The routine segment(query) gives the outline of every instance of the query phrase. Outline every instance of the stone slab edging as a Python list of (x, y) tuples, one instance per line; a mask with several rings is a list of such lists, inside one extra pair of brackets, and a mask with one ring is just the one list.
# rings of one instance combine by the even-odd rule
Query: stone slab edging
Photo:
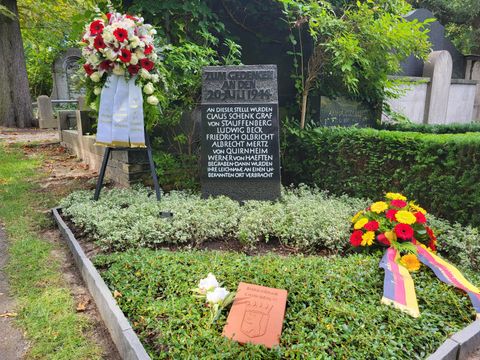
[(432, 354), (426, 360), (464, 360), (474, 353), (474, 351), (480, 347), (480, 318), (453, 335), (448, 339)]
[(53, 216), (63, 237), (67, 243), (77, 266), (86, 285), (97, 306), (99, 312), (103, 320), (122, 359), (127, 360), (150, 360), (150, 358), (125, 316), (117, 304), (106, 284), (92, 263), (87, 257), (72, 232), (63, 220), (59, 212), (60, 208), (54, 208), (52, 211)]

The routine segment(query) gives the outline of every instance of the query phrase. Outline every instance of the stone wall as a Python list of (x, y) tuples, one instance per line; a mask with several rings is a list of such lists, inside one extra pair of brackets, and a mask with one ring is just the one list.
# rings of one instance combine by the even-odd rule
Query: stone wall
[[(76, 130), (69, 129), (66, 118), (62, 121), (59, 119), (58, 127), (61, 144), (71, 150), (74, 154), (91, 168), (98, 171), (101, 166), (105, 149), (104, 147), (95, 145), (95, 135), (91, 135), (92, 131), (90, 124), (90, 120), (87, 112), (76, 110)], [(110, 157), (106, 171), (106, 177), (118, 184), (124, 186), (128, 186), (139, 182), (151, 185), (151, 175), (146, 151), (138, 150), (122, 150), (120, 151), (112, 151)]]
[[(388, 103), (393, 111), (403, 114), (415, 123), (434, 124), (467, 123), (480, 120), (480, 87), (476, 77), (480, 80), (480, 65), (478, 74), (472, 69), (472, 76), (465, 79), (451, 79), (452, 73), (452, 63), (450, 54), (446, 51), (433, 51), (424, 66), (423, 77), (415, 77), (401, 78), (408, 83), (402, 86), (404, 93), (400, 98), (388, 100)], [(387, 121), (387, 117), (383, 116), (382, 120)]]

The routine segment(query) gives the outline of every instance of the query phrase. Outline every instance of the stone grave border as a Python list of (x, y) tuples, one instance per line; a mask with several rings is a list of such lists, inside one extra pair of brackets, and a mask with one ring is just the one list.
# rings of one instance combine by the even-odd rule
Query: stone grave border
[[(87, 257), (72, 232), (62, 218), (60, 214), (61, 208), (57, 207), (52, 209), (52, 214), (64, 239), (67, 243), (70, 249), (76, 264), (86, 285), (96, 304), (100, 314), (123, 360), (150, 360), (150, 358), (125, 316), (117, 304), (106, 284), (92, 263)], [(450, 337), (432, 354), (426, 360), (461, 360), (465, 359), (475, 351), (480, 344), (480, 319), (478, 319)]]
[(59, 207), (51, 209), (54, 219), (72, 254), (77, 267), (87, 287), (97, 306), (99, 312), (122, 359), (127, 360), (150, 360), (150, 358), (127, 319), (117, 304), (109, 289), (93, 264), (87, 257), (72, 232), (62, 218), (60, 214), (61, 208)]

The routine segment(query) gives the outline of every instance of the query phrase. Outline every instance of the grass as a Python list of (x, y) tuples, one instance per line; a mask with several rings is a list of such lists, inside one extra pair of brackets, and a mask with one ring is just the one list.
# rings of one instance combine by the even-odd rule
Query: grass
[[(344, 257), (290, 256), (284, 257), (276, 255), (252, 256), (232, 252), (198, 251), (171, 252), (146, 249), (138, 249), (120, 253), (97, 256), (94, 261), (100, 269), (111, 290), (122, 293), (117, 300), (147, 348), (153, 359), (194, 359), (198, 358), (219, 359), (298, 359), (306, 358), (325, 359), (423, 359), (435, 350), (449, 336), (473, 321), (474, 311), (466, 295), (442, 283), (425, 267), (413, 276), (422, 317), (416, 319), (388, 306), (380, 304), (383, 286), (383, 271), (377, 267), (382, 253), (360, 254)], [(272, 350), (252, 345), (242, 346), (221, 336), (226, 317), (226, 310), (215, 325), (210, 326), (208, 310), (202, 300), (193, 297), (191, 291), (208, 272), (214, 273), (219, 281), (230, 290), (235, 290), (241, 281), (288, 290), (287, 308), (280, 348)], [(478, 285), (480, 276), (469, 279)]]
[(35, 180), (41, 180), (44, 176), (39, 169), (42, 161), (40, 156), (26, 158), (18, 147), (6, 147), (0, 145), (0, 219), (4, 224), (10, 241), (8, 273), (12, 292), (17, 299), (19, 305), (18, 314), (18, 324), (23, 328), (30, 345), (27, 357), (37, 359), (101, 359), (101, 350), (88, 336), (90, 323), (85, 316), (76, 313), (74, 299), (62, 279), (60, 265), (52, 253), (58, 246), (48, 242), (39, 235), (40, 231), (50, 224), (47, 214), (43, 212), (58, 201), (57, 195), (50, 192), (39, 192)]

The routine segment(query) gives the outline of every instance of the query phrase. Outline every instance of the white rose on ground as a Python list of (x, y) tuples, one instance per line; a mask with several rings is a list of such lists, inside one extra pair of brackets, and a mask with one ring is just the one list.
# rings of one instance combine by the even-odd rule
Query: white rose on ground
[(153, 94), (154, 90), (154, 87), (152, 83), (150, 82), (144, 86), (143, 89), (144, 93), (148, 95)]
[(115, 65), (112, 72), (114, 72), (112, 73), (116, 75), (123, 76), (125, 74), (125, 70), (120, 66), (119, 65)]
[(94, 94), (96, 95), (100, 95), (102, 89), (99, 87), (95, 87), (94, 90)]
[(138, 59), (136, 55), (134, 54), (132, 54), (131, 57), (130, 64), (132, 65), (136, 65), (138, 63)]
[(215, 276), (211, 273), (209, 273), (206, 278), (200, 280), (198, 287), (203, 293), (204, 293), (218, 287), (219, 285), (218, 281), (217, 281)]
[(95, 72), (90, 75), (90, 79), (94, 82), (99, 82), (101, 78), (101, 77), (99, 72)]
[(139, 71), (139, 75), (144, 79), (150, 79), (150, 75), (151, 76), (149, 72), (143, 68)]
[(152, 95), (147, 98), (147, 102), (152, 105), (156, 106), (159, 102), (158, 98), (155, 96)]
[(216, 287), (213, 291), (207, 292), (206, 296), (207, 302), (211, 303), (212, 304), (216, 304), (221, 302), (228, 296), (229, 292), (224, 288), (220, 287)]

